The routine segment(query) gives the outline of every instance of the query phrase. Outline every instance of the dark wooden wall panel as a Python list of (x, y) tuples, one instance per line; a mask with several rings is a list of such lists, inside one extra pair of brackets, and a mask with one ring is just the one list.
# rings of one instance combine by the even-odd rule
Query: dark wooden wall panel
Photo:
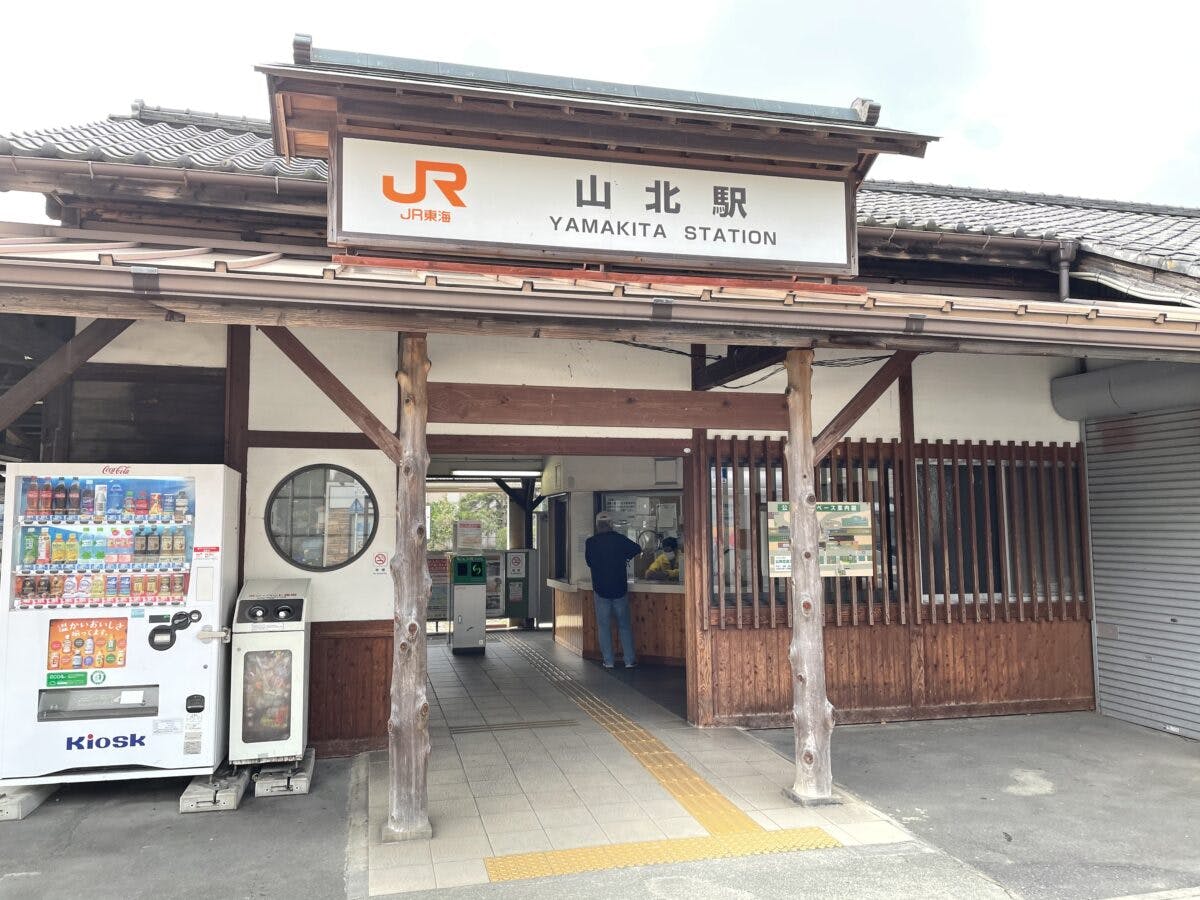
[[(685, 594), (634, 593), (630, 594), (632, 624), (637, 658), (647, 663), (676, 666), (685, 665)], [(555, 591), (555, 637), (556, 641), (588, 659), (601, 659), (596, 629), (596, 619), (592, 591), (569, 592)], [(611, 626), (614, 638), (614, 654), (620, 659), (619, 641), (615, 621)]]
[(554, 637), (556, 642), (563, 645), (579, 654), (583, 654), (583, 640), (582, 636), (583, 622), (583, 596), (581, 592), (570, 592), (554, 590), (555, 615), (554, 622)]
[(392, 624), (390, 620), (354, 622), (313, 622), (310, 668), (309, 741), (321, 756), (341, 756), (386, 747), (392, 655)]
[[(1088, 621), (966, 623), (825, 630), (827, 690), (839, 724), (1083, 709), (1094, 708), (1090, 630)], [(791, 633), (785, 629), (728, 629), (709, 631), (713, 644), (714, 722), (723, 725), (790, 725), (791, 687), (787, 651)], [(923, 660), (925, 698), (913, 696), (911, 660)]]

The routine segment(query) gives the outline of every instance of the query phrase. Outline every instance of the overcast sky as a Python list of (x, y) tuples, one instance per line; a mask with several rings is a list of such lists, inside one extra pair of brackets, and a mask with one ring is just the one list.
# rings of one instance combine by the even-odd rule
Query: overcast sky
[[(97, 120), (126, 111), (134, 98), (155, 105), (267, 117), (265, 78), (252, 70), (256, 63), (290, 61), (293, 32), (311, 33), (316, 46), (840, 106), (861, 95), (882, 103), (881, 125), (941, 136), (924, 159), (880, 159), (871, 177), (1053, 193), (1200, 207), (1200, 122), (1195, 48), (1200, 4), (1145, 1), (1132, 3), (1001, 0), (846, 0), (816, 3), (807, 0), (538, 2), (357, 3), (348, 1), (158, 3), (20, 3), (6, 8), (0, 42), (0, 133)], [(0, 219), (41, 220), (42, 199), (0, 194)]]

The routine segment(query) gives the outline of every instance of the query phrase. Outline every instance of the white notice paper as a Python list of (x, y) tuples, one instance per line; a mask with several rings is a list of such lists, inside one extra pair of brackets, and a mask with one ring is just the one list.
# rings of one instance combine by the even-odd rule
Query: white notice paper
[(144, 702), (144, 690), (121, 690), (118, 700), (118, 703), (122, 705), (142, 705)]
[(673, 504), (660, 504), (657, 508), (657, 529), (661, 531), (664, 530), (674, 530), (677, 526), (677, 506)]

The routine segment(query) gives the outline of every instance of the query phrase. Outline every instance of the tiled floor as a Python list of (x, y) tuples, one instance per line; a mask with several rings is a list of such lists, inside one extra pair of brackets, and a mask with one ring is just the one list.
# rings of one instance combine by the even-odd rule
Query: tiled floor
[(371, 754), (368, 761), (367, 821), (368, 891), (371, 896), (489, 881), (485, 860), (522, 854), (543, 854), (543, 859), (555, 859), (551, 851), (616, 845), (667, 846), (671, 839), (703, 838), (709, 833), (622, 743), (555, 683), (569, 678), (568, 688), (591, 699), (591, 706), (619, 711), (682, 762), (689, 778), (699, 776), (763, 830), (818, 828), (838, 842), (849, 845), (907, 840), (911, 837), (868, 806), (848, 797), (840, 806), (812, 809), (797, 808), (781, 791), (792, 783), (793, 767), (767, 747), (739, 730), (697, 730), (619, 679), (555, 646), (546, 634), (522, 633), (518, 641), (492, 640), (482, 656), (454, 656), (436, 638), (429, 647), (430, 713), (429, 811), (433, 832), (432, 839), (386, 844), (381, 841), (387, 802), (387, 754)]

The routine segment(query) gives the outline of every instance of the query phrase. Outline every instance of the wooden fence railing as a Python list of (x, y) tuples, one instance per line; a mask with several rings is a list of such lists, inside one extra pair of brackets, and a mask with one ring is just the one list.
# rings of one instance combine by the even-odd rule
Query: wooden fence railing
[[(836, 446), (815, 472), (821, 502), (854, 501), (870, 503), (874, 546), (874, 570), (871, 576), (824, 578), (825, 622), (835, 627), (1090, 618), (1092, 593), (1082, 453), (1079, 445), (922, 441), (909, 446), (897, 441), (848, 440)], [(710, 618), (702, 624), (723, 628), (776, 628), (790, 625), (789, 579), (768, 577), (765, 562), (765, 502), (788, 498), (780, 439), (735, 437), (713, 439), (709, 446)]]

